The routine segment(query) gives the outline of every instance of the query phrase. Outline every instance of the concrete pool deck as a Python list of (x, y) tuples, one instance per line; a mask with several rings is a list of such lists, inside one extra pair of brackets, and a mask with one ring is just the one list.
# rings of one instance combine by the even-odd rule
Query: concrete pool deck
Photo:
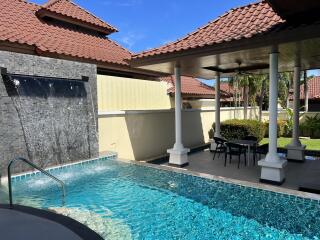
[(44, 240), (54, 240), (61, 239), (76, 240), (103, 240), (100, 236), (85, 226), (70, 218), (50, 212), (32, 208), (14, 205), (14, 209), (9, 209), (7, 205), (0, 205), (0, 225), (1, 239), (19, 240), (21, 239)]
[[(208, 150), (195, 153), (189, 155), (189, 165), (184, 168), (185, 169), (197, 172), (209, 174), (239, 180), (246, 181), (254, 183), (259, 183), (261, 168), (257, 164), (253, 167), (253, 160), (252, 158), (250, 166), (244, 166), (243, 159), (241, 162), (240, 169), (237, 168), (237, 160), (235, 156), (231, 164), (228, 162), (226, 167), (224, 167), (224, 156), (222, 153), (219, 159), (217, 155), (215, 160), (213, 160), (213, 154)], [(311, 161), (309, 160), (302, 163), (293, 162), (289, 162), (285, 169), (286, 175), (286, 180), (283, 185), (279, 186), (280, 187), (294, 190), (298, 190), (301, 184), (314, 183), (320, 183), (320, 160)]]

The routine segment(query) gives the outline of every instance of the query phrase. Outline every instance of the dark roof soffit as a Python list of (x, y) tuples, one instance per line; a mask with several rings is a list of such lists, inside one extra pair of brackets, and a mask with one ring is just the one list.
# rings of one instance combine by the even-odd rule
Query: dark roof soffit
[(71, 24), (92, 30), (103, 34), (108, 35), (112, 33), (118, 31), (116, 30), (114, 31), (109, 29), (98, 26), (70, 17), (57, 13), (52, 12), (45, 9), (39, 9), (36, 13), (36, 14), (38, 17), (43, 19), (47, 17)]
[(304, 22), (312, 21), (320, 18), (319, 16), (320, 6), (320, 1), (318, 0), (266, 0), (269, 4), (274, 10), (277, 14), (288, 21), (301, 23)]

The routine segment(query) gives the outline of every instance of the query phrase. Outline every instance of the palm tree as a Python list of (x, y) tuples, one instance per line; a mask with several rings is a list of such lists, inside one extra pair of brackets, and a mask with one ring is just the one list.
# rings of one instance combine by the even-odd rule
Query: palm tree
[[(239, 86), (243, 89), (244, 112), (244, 118), (247, 119), (248, 117), (248, 106), (256, 106), (258, 93), (260, 93), (260, 96), (262, 96), (265, 94), (261, 94), (261, 90), (263, 85), (265, 82), (266, 76), (264, 75), (244, 74), (240, 74), (235, 77), (238, 82)], [(262, 102), (260, 105), (262, 106)]]
[(259, 107), (259, 121), (262, 121), (262, 110), (264, 99), (266, 94), (267, 86), (267, 75), (263, 74), (256, 74), (254, 75), (250, 75), (249, 82), (249, 90), (250, 88), (249, 94), (249, 98), (250, 106), (256, 106), (258, 101)]
[(234, 118), (237, 118), (237, 107), (240, 107), (241, 105), (241, 97), (242, 99), (241, 92), (241, 87), (239, 83), (239, 78), (238, 78), (234, 76), (228, 79), (229, 87), (233, 89), (233, 96), (234, 114)]
[(234, 87), (236, 84), (237, 88), (235, 88), (236, 99), (239, 95), (238, 94), (238, 90), (241, 89), (243, 101), (244, 111), (244, 118), (247, 119), (248, 114), (249, 96), (249, 90), (250, 92), (249, 85), (249, 75), (243, 74), (239, 74), (233, 77), (233, 83)]
[(303, 77), (304, 79), (304, 98), (305, 96), (304, 108), (305, 112), (308, 112), (309, 110), (309, 98), (308, 81), (313, 78), (314, 78), (314, 75), (312, 75), (308, 77), (307, 76), (307, 71), (304, 71)]
[(279, 96), (280, 104), (282, 108), (289, 108), (290, 92), (293, 80), (293, 72), (285, 72), (279, 74), (279, 86), (278, 84), (279, 92)]

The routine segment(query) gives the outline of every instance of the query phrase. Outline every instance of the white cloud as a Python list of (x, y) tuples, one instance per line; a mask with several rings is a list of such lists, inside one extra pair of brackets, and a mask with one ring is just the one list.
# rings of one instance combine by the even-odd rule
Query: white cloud
[(139, 5), (142, 3), (142, 0), (124, 0), (114, 1), (110, 0), (106, 0), (101, 2), (103, 6), (104, 5), (107, 6), (114, 5), (112, 6), (127, 7), (131, 7)]
[(128, 48), (132, 48), (137, 42), (144, 38), (144, 35), (140, 33), (134, 32), (129, 32), (124, 35), (124, 36), (119, 38), (119, 41), (123, 44)]

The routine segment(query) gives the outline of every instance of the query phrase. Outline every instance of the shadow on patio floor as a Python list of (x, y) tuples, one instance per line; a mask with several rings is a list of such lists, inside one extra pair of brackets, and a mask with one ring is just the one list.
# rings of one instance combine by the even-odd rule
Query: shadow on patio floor
[[(241, 161), (240, 169), (237, 168), (238, 159), (235, 156), (231, 164), (228, 162), (226, 167), (224, 167), (224, 155), (220, 155), (219, 159), (217, 155), (214, 161), (213, 158), (213, 154), (208, 150), (199, 152), (189, 155), (190, 165), (184, 168), (192, 171), (230, 178), (239, 180), (252, 182), (257, 183), (259, 182), (260, 174), (260, 167), (256, 165), (254, 167), (252, 158), (250, 162), (250, 166), (244, 166), (244, 160)], [(303, 184), (315, 184), (320, 186), (320, 160), (315, 160), (313, 161), (308, 161), (301, 163), (289, 162), (286, 168), (286, 182), (280, 187), (296, 190)]]

